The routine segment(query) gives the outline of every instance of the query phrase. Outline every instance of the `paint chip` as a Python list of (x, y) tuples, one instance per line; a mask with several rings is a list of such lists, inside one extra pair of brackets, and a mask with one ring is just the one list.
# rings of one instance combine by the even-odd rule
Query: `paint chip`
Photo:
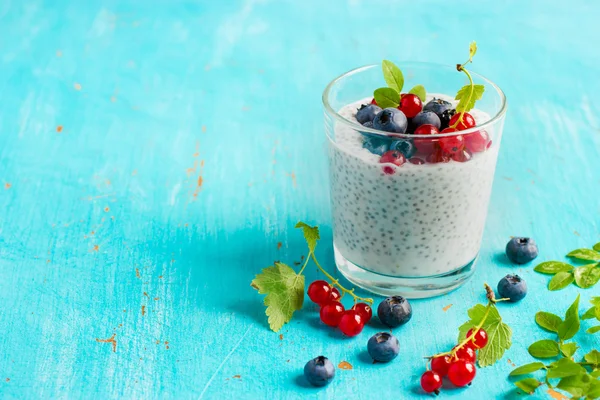
[(62, 57), (63, 54), (62, 51), (58, 50), (56, 52), (56, 56), (58, 57)]
[(116, 352), (117, 342), (115, 338), (116, 337), (116, 333), (113, 333), (113, 334), (110, 338), (106, 339), (102, 339), (96, 338), (96, 341), (100, 343), (111, 343), (113, 352)]
[(204, 126), (203, 124), (201, 129), (203, 133), (206, 133), (207, 129), (205, 125)]
[(63, 127), (62, 125), (58, 125), (56, 128), (56, 130), (58, 133), (62, 132), (63, 128)]
[(109, 212), (110, 211), (109, 207), (105, 207), (104, 210), (105, 212)]
[(141, 315), (144, 316), (145, 316), (146, 312), (146, 307), (147, 306), (143, 305), (141, 307)]
[(279, 337), (280, 340), (283, 340), (284, 337), (283, 334), (280, 334)]
[(282, 245), (282, 242), (278, 242), (277, 244), (277, 248), (278, 250), (281, 249)]
[(549, 388), (547, 391), (548, 394), (555, 400), (567, 400), (570, 399), (566, 396), (554, 390)]
[(82, 89), (82, 88), (81, 84), (77, 83), (75, 83), (74, 86), (75, 90), (79, 90), (78, 91)]
[(236, 379), (241, 379), (241, 375), (234, 375), (233, 378)]
[(345, 361), (341, 361), (338, 365), (338, 368), (346, 370), (350, 370), (354, 368), (353, 367), (349, 362)]
[(6, 189), (10, 189), (12, 185), (13, 184), (7, 182), (7, 184), (6, 182), (4, 186), (5, 188)]
[(448, 304), (447, 306), (443, 307), (443, 311), (445, 312), (449, 310), (452, 306), (454, 304)]
[(574, 230), (573, 232), (575, 235), (580, 237), (580, 233), (578, 231)]
[(95, 244), (97, 245), (94, 245), (92, 250), (95, 252), (98, 252), (99, 250), (99, 245)]

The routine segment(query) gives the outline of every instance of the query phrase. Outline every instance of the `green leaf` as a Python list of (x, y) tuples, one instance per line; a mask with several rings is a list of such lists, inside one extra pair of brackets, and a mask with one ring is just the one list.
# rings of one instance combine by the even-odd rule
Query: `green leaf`
[(568, 392), (572, 395), (576, 397), (581, 397), (585, 395), (588, 390), (590, 383), (592, 379), (587, 373), (573, 376), (569, 376), (561, 379), (557, 386), (560, 389)]
[(580, 323), (578, 310), (580, 297), (579, 293), (576, 299), (566, 312), (564, 321), (560, 325), (558, 331), (558, 335), (561, 340), (566, 340), (572, 338), (578, 331), (580, 327)]
[(535, 314), (535, 319), (536, 323), (541, 327), (549, 331), (554, 332), (558, 332), (558, 326), (562, 323), (562, 319), (558, 316), (552, 313), (541, 311)]
[(456, 112), (467, 112), (471, 110), (474, 106), (477, 100), (481, 99), (485, 89), (484, 85), (471, 85), (469, 84), (462, 87), (457, 93), (455, 99), (460, 101), (459, 102), (456, 107)]
[(579, 347), (577, 343), (571, 342), (572, 343), (567, 343), (559, 344), (559, 347), (561, 352), (564, 356), (569, 358), (573, 356)]
[(552, 363), (549, 367), (547, 373), (547, 378), (562, 378), (570, 376), (578, 375), (586, 372), (586, 370), (580, 365), (576, 363), (569, 358), (564, 358)]
[(600, 325), (596, 326), (594, 326), (590, 328), (589, 328), (585, 331), (589, 334), (593, 334), (596, 333), (600, 331)]
[(600, 252), (600, 242), (596, 243), (593, 247), (593, 250)]
[(558, 343), (552, 340), (546, 339), (547, 340), (542, 340), (535, 342), (529, 346), (528, 351), (533, 357), (538, 358), (550, 358), (555, 357), (559, 355), (559, 350)]
[(599, 397), (600, 397), (600, 381), (598, 380), (592, 380), (586, 394), (587, 395), (586, 399), (595, 399)]
[(582, 288), (588, 288), (595, 285), (600, 279), (600, 269), (598, 266), (597, 262), (596, 264), (592, 264), (575, 268), (574, 273), (575, 281), (578, 286)]
[(304, 276), (298, 274), (290, 267), (282, 263), (275, 263), (275, 266), (264, 268), (259, 275), (258, 273), (250, 285), (257, 289), (260, 294), (267, 294), (263, 303), (267, 306), (266, 313), (270, 327), (275, 332), (279, 331), (283, 325), (291, 320), (294, 311), (301, 309), (303, 304), (305, 280)]
[(469, 55), (471, 59), (476, 53), (477, 51), (477, 46), (475, 41), (473, 41), (470, 43), (469, 50)]
[(598, 308), (597, 306), (593, 306), (584, 313), (580, 318), (584, 320), (596, 318), (596, 313)]
[(376, 101), (378, 106), (382, 108), (386, 108), (390, 107), (394, 108), (398, 107), (399, 103), (400, 95), (398, 92), (391, 88), (379, 88), (374, 91), (374, 97)]
[(304, 237), (307, 243), (310, 252), (314, 252), (318, 240), (320, 239), (319, 228), (316, 226), (313, 227), (303, 222), (298, 222), (294, 228), (302, 228)]
[(571, 265), (563, 262), (555, 261), (549, 261), (539, 264), (533, 269), (537, 272), (548, 274), (555, 274), (559, 272), (567, 272), (573, 270), (574, 267)]
[(551, 291), (559, 290), (564, 288), (570, 284), (574, 281), (574, 277), (572, 273), (568, 272), (559, 272), (551, 279), (548, 285), (548, 289)]
[[(501, 358), (506, 350), (510, 348), (511, 344), (512, 329), (504, 323), (495, 305), (491, 305), (488, 315), (482, 327), (488, 333), (488, 344), (483, 348), (478, 351), (478, 363), (480, 367), (484, 367), (492, 365)], [(459, 342), (465, 339), (469, 329), (478, 325), (484, 317), (488, 306), (478, 304), (468, 310), (468, 314), (471, 319), (459, 327)]]
[(600, 306), (600, 296), (596, 296), (598, 297), (593, 297), (590, 299), (590, 303), (596, 306)]
[(522, 380), (521, 380), (514, 383), (517, 387), (524, 391), (527, 394), (533, 394), (540, 385), (543, 383), (534, 378), (527, 378)]
[(594, 349), (585, 355), (584, 357), (587, 362), (592, 363), (596, 365), (600, 365), (600, 353), (599, 351)]
[(420, 100), (424, 103), (426, 100), (426, 91), (423, 85), (415, 85), (409, 92), (410, 94), (414, 94), (418, 96)]
[[(404, 78), (402, 73), (400, 69), (392, 62), (388, 60), (384, 60), (382, 63), (382, 69), (385, 80), (389, 87), (390, 88), (394, 89), (397, 93), (401, 93), (404, 83)], [(380, 107), (385, 108), (381, 104)], [(379, 106), (380, 103), (376, 100)]]
[(595, 378), (600, 378), (600, 369), (596, 369), (590, 373), (591, 376)]
[(545, 367), (543, 363), (539, 362), (534, 362), (532, 363), (526, 364), (515, 369), (508, 375), (510, 376), (514, 376), (523, 375), (538, 371), (539, 370)]
[(568, 255), (567, 253), (567, 257), (573, 258), (581, 260), (596, 261), (600, 261), (600, 252), (591, 249), (581, 248), (582, 249), (578, 249), (571, 251)]

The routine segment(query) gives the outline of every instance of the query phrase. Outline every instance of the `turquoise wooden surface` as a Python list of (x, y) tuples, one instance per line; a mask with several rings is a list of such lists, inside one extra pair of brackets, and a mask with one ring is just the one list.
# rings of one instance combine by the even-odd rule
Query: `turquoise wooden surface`
[[(509, 235), (530, 235), (539, 241), (541, 259), (557, 258), (574, 248), (600, 241), (600, 116), (597, 39), (600, 4), (590, 1), (480, 1), (456, 2), (418, 1), (132, 1), (3, 0), (0, 4), (0, 210), (0, 397), (7, 399), (64, 398), (350, 398), (427, 398), (418, 391), (418, 378), (424, 367), (423, 356), (450, 348), (470, 306), (483, 300), (482, 282), (494, 284), (507, 272), (517, 272), (526, 278), (531, 294), (519, 305), (502, 305), (502, 313), (514, 332), (514, 345), (496, 366), (479, 370), (476, 382), (469, 389), (445, 391), (444, 397), (467, 399), (519, 398), (507, 376), (513, 365), (531, 361), (525, 347), (546, 335), (534, 326), (533, 316), (540, 308), (563, 313), (579, 291), (585, 303), (596, 289), (547, 292), (547, 277), (507, 264), (501, 254)], [(316, 308), (308, 303), (278, 335), (268, 330), (261, 299), (249, 285), (253, 275), (276, 259), (291, 262), (305, 253), (304, 242), (293, 226), (298, 219), (321, 225), (323, 236), (317, 254), (333, 272), (328, 185), (320, 95), (328, 80), (351, 68), (385, 59), (453, 63), (463, 61), (467, 44), (475, 38), (481, 47), (473, 69), (496, 81), (507, 93), (509, 108), (481, 257), (475, 277), (463, 288), (444, 297), (413, 302), (414, 319), (396, 332), (401, 340), (401, 356), (391, 365), (372, 365), (365, 356), (366, 340), (381, 328), (371, 325), (356, 339), (346, 339), (319, 324)], [(353, 370), (337, 370), (336, 380), (326, 389), (308, 388), (299, 377), (306, 361), (319, 354), (352, 364)], [(599, 347), (600, 339), (580, 336), (585, 348)], [(311, 266), (307, 280), (319, 276)]]

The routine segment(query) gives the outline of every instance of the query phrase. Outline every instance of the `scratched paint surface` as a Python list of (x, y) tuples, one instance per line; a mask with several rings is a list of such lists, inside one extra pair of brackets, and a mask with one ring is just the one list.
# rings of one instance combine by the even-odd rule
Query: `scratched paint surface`
[[(0, 184), (0, 393), (2, 398), (294, 398), (425, 398), (417, 387), (425, 356), (451, 347), (468, 306), (483, 300), (481, 286), (515, 270), (527, 279), (531, 292), (523, 304), (502, 306), (502, 313), (514, 331), (514, 346), (496, 366), (481, 370), (473, 387), (445, 392), (450, 398), (519, 398), (506, 374), (516, 365), (531, 361), (525, 347), (546, 335), (532, 325), (534, 313), (542, 308), (563, 312), (578, 292), (574, 287), (552, 294), (544, 289), (547, 279), (526, 267), (512, 268), (500, 254), (510, 235), (532, 235), (541, 246), (541, 259), (557, 258), (574, 248), (600, 241), (600, 106), (599, 53), (590, 47), (600, 36), (596, 18), (600, 5), (592, 2), (471, 1), (460, 7), (457, 2), (321, 1), (174, 1), (92, 0), (83, 2), (6, 0), (0, 3)], [(440, 298), (413, 302), (414, 320), (396, 332), (401, 340), (401, 356), (391, 365), (371, 365), (364, 352), (368, 337), (381, 328), (371, 325), (357, 339), (346, 339), (319, 324), (316, 309), (308, 303), (278, 335), (268, 331), (260, 297), (248, 286), (254, 274), (274, 260), (295, 261), (305, 252), (301, 236), (291, 226), (300, 219), (323, 226), (318, 254), (333, 271), (328, 187), (320, 95), (327, 81), (348, 69), (387, 58), (453, 63), (463, 61), (466, 44), (476, 38), (480, 48), (474, 69), (495, 80), (506, 91), (510, 105), (479, 268), (473, 279), (460, 290)], [(306, 360), (323, 353), (339, 366), (334, 384), (319, 390), (307, 387), (299, 377)], [(598, 337), (585, 341), (587, 348), (600, 345)], [(586, 303), (594, 290), (580, 291)], [(308, 281), (319, 275), (310, 267)]]

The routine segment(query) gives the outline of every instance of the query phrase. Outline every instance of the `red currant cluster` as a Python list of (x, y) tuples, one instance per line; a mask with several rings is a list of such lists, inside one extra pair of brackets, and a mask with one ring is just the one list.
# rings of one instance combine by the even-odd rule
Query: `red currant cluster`
[(324, 280), (316, 280), (309, 285), (308, 292), (308, 296), (312, 301), (320, 306), (320, 320), (328, 326), (339, 327), (342, 333), (350, 337), (358, 335), (363, 329), (365, 324), (372, 318), (372, 310), (370, 306), (363, 302), (355, 303), (358, 298), (354, 295), (352, 290), (347, 290), (338, 285), (343, 292), (351, 294), (355, 300), (354, 306), (350, 309), (346, 310), (340, 300), (342, 296), (338, 289)]
[(488, 342), (488, 337), (486, 331), (481, 328), (475, 328), (468, 331), (466, 339), (460, 344), (456, 346), (449, 352), (436, 355), (431, 358), (431, 370), (427, 370), (421, 377), (421, 386), (425, 392), (429, 393), (433, 392), (437, 394), (442, 386), (442, 377), (447, 376), (451, 383), (458, 387), (462, 387), (471, 384), (476, 374), (476, 351), (486, 346)]

